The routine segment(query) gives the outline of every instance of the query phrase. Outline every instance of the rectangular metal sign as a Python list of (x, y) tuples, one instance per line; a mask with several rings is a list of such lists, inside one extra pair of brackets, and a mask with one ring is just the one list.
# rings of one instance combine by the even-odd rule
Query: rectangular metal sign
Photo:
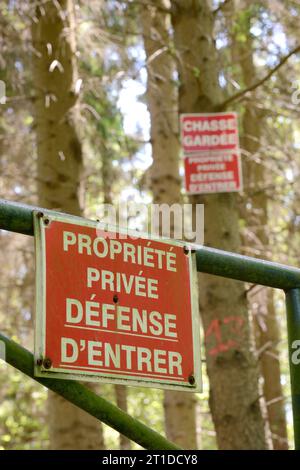
[(223, 192), (234, 192), (242, 190), (242, 178), (239, 152), (224, 152), (204, 153), (186, 156), (184, 160), (185, 170), (185, 187), (188, 194), (203, 194)]
[(237, 114), (232, 112), (224, 113), (188, 114), (181, 115), (181, 140), (184, 153), (185, 187), (188, 194), (205, 194), (223, 192), (232, 192), (242, 190), (242, 174), (239, 144)]
[(136, 233), (127, 234), (121, 230), (84, 219), (55, 213), (48, 214), (34, 213), (35, 222), (37, 295), (35, 343), (35, 375), (41, 377), (65, 378), (161, 388), (197, 391), (201, 390), (201, 374), (197, 277), (194, 253), (184, 243), (171, 240), (156, 239)]

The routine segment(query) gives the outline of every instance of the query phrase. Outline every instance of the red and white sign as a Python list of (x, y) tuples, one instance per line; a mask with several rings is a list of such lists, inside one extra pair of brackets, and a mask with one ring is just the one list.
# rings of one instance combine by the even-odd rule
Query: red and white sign
[(226, 113), (192, 114), (185, 114), (181, 115), (181, 139), (184, 153), (185, 175), (185, 185), (186, 191), (190, 194), (198, 194), (239, 191), (242, 189), (242, 178), (239, 143), (237, 117), (236, 113), (230, 112)]
[(44, 215), (35, 213), (35, 230), (37, 261), (37, 308), (35, 350), (35, 375), (42, 376), (140, 385), (164, 388), (199, 391), (201, 383), (201, 377), (197, 290), (195, 257), (181, 242), (144, 238), (134, 238), (111, 232), (98, 223), (75, 217), (53, 213)]
[(216, 193), (221, 192), (232, 192), (239, 191), (242, 185), (241, 176), (241, 172), (240, 157), (238, 152), (216, 152), (212, 153), (202, 152), (202, 154), (198, 154), (194, 156), (186, 156), (184, 160), (185, 168), (185, 185), (186, 189), (189, 194)]
[(215, 113), (211, 114), (185, 114), (181, 115), (181, 139), (184, 153), (192, 153), (201, 151), (216, 150), (233, 150), (239, 148), (238, 137), (238, 132), (237, 117), (236, 113)]

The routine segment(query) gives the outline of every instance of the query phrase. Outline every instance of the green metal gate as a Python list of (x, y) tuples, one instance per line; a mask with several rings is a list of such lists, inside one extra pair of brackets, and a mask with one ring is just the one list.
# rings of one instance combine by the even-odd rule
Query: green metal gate
[[(294, 429), (295, 449), (300, 450), (300, 363), (292, 360), (295, 349), (300, 347), (300, 269), (231, 253), (211, 248), (201, 247), (196, 252), (197, 267), (199, 272), (207, 273), (246, 282), (263, 285), (283, 290), (286, 296), (290, 373)], [(34, 377), (34, 359), (33, 354), (0, 333), (0, 339), (6, 346), (6, 362), (87, 412), (147, 449), (178, 449), (177, 446), (101, 397), (97, 395), (78, 382), (67, 380), (45, 379)], [(33, 211), (40, 210), (45, 214), (51, 215), (51, 211), (31, 206), (0, 200), (0, 229), (33, 236)]]

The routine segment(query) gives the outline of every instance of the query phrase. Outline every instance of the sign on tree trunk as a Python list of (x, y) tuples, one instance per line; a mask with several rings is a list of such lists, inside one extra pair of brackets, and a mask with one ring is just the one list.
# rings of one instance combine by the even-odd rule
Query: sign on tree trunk
[(188, 114), (181, 115), (181, 140), (184, 153), (185, 185), (187, 193), (192, 194), (219, 193), (220, 192), (233, 192), (242, 190), (242, 175), (239, 146), (237, 118), (236, 113), (224, 113)]

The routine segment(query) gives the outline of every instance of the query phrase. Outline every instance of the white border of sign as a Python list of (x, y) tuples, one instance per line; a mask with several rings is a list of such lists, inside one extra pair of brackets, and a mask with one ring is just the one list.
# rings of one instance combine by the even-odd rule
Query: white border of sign
[(194, 359), (194, 375), (195, 383), (170, 381), (161, 379), (156, 379), (139, 376), (137, 379), (125, 374), (116, 375), (105, 372), (101, 372), (101, 376), (95, 376), (95, 371), (79, 371), (77, 369), (75, 373), (70, 372), (70, 369), (56, 368), (46, 369), (41, 365), (36, 362), (45, 356), (46, 287), (45, 231), (47, 228), (43, 222), (46, 217), (50, 221), (57, 221), (69, 223), (85, 227), (97, 228), (118, 233), (127, 234), (133, 237), (150, 239), (169, 244), (169, 245), (188, 246), (192, 247), (192, 245), (181, 241), (171, 240), (167, 240), (159, 237), (151, 238), (148, 234), (120, 228), (79, 217), (57, 213), (44, 211), (42, 218), (40, 211), (34, 211), (34, 226), (35, 242), (36, 264), (36, 303), (35, 326), (35, 353), (34, 372), (35, 376), (62, 379), (76, 380), (137, 386), (196, 392), (200, 392), (202, 388), (201, 359), (200, 352), (200, 329), (198, 295), (198, 281), (195, 255), (190, 251), (187, 255), (189, 259), (190, 283), (192, 318), (192, 324)]

